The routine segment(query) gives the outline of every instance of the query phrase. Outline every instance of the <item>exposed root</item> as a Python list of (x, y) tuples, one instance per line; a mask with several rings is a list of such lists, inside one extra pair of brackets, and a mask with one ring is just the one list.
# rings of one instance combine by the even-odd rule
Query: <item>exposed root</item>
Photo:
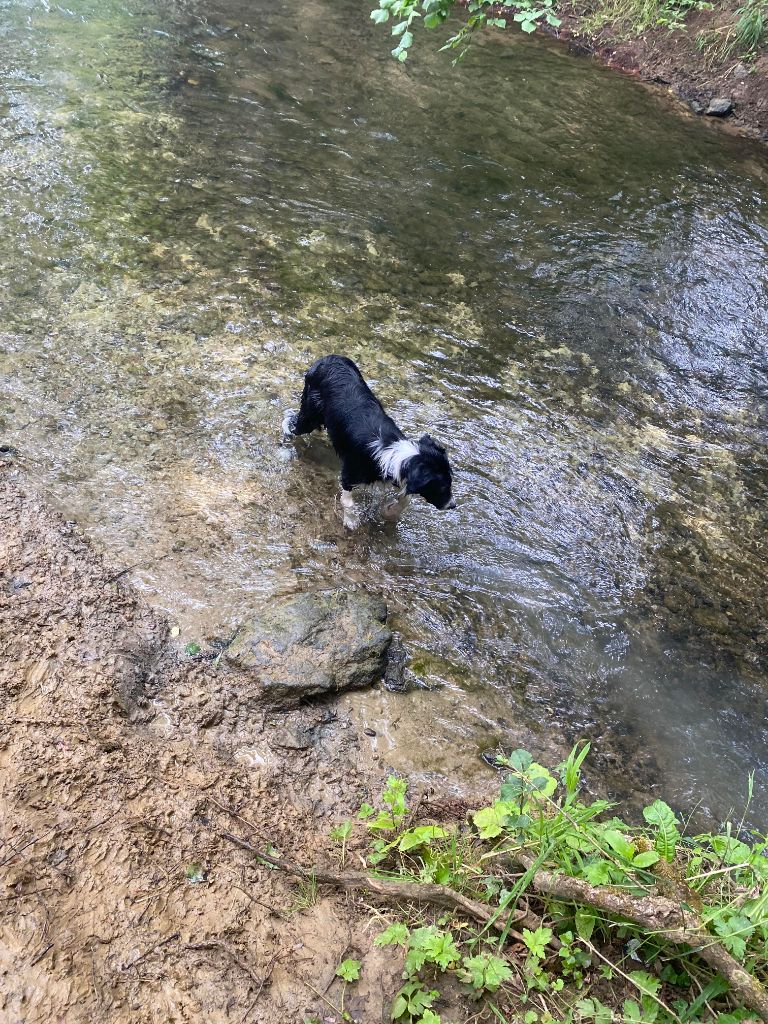
[(234, 834), (222, 831), (221, 837), (251, 853), (266, 863), (297, 877), (347, 890), (354, 889), (365, 889), (389, 899), (408, 900), (430, 904), (461, 912), (483, 925), (489, 925), (499, 932), (508, 930), (508, 934), (521, 941), (523, 936), (508, 926), (513, 923), (536, 926), (536, 922), (524, 911), (518, 911), (510, 915), (498, 915), (494, 921), (495, 913), (492, 908), (471, 899), (442, 884), (412, 883), (370, 877), (362, 873), (333, 873), (307, 868), (268, 855)]
[[(536, 867), (530, 881), (535, 890), (563, 901), (586, 905), (634, 923), (675, 944), (688, 946), (728, 981), (735, 996), (768, 1024), (768, 993), (707, 930), (697, 913), (665, 897), (651, 895), (639, 897), (606, 887), (592, 885), (584, 881)], [(525, 911), (517, 911), (509, 918), (499, 915), (494, 921), (494, 911), (489, 907), (464, 896), (447, 886), (372, 878), (362, 873), (331, 873), (303, 867), (266, 854), (234, 834), (222, 832), (221, 837), (248, 851), (266, 863), (295, 876), (344, 889), (365, 889), (387, 898), (424, 902), (462, 912), (474, 920), (521, 939), (521, 935), (508, 926), (512, 923), (533, 923)], [(535, 867), (535, 858), (520, 852), (515, 858), (527, 871)]]
[[(559, 900), (584, 904), (635, 923), (675, 944), (686, 945), (728, 981), (735, 996), (756, 1013), (768, 1024), (768, 994), (758, 980), (749, 974), (707, 929), (697, 913), (662, 896), (634, 897), (624, 892), (600, 886), (594, 886), (584, 881), (538, 868), (532, 876), (532, 885), (538, 892), (555, 897)], [(533, 857), (520, 853), (514, 859), (527, 869), (535, 863)]]

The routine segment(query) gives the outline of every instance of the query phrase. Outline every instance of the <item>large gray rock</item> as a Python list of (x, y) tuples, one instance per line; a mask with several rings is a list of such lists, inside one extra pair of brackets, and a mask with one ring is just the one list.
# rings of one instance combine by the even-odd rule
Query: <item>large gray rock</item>
[(245, 623), (226, 652), (227, 660), (258, 677), (266, 700), (286, 707), (298, 705), (304, 699), (368, 686), (380, 680), (385, 672), (392, 633), (386, 625), (387, 609), (382, 599), (354, 591), (328, 591), (296, 595), (276, 602), (255, 620)]
[(733, 111), (733, 104), (729, 97), (716, 97), (711, 100), (705, 111), (706, 116), (719, 117), (726, 117)]

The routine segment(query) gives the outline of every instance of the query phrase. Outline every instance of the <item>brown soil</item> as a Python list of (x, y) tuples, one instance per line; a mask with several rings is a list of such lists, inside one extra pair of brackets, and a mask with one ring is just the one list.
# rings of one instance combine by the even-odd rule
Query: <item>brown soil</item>
[[(718, 5), (716, 10), (699, 12), (688, 17), (685, 30), (670, 31), (666, 28), (649, 29), (640, 36), (629, 36), (626, 26), (619, 23), (605, 25), (595, 34), (585, 33), (583, 8), (577, 3), (564, 14), (558, 34), (612, 67), (666, 90), (672, 96), (684, 102), (709, 129), (735, 132), (768, 142), (768, 52), (750, 61), (733, 54), (718, 58), (716, 48), (700, 49), (696, 42), (702, 33), (709, 39), (723, 40), (734, 23), (737, 4), (725, 9)], [(718, 97), (730, 98), (734, 110), (728, 118), (707, 117), (704, 112), (711, 99)]]
[(0, 1020), (11, 1022), (263, 1022), (283, 1024), (308, 1018), (335, 1020), (340, 992), (334, 969), (345, 956), (364, 959), (363, 979), (347, 993), (346, 1009), (368, 1024), (387, 1020), (399, 972), (391, 950), (372, 949), (371, 919), (382, 915), (361, 899), (321, 891), (316, 902), (279, 871), (269, 870), (221, 836), (226, 829), (305, 864), (328, 861), (330, 822), (349, 813), (379, 789), (383, 772), (358, 741), (354, 725), (327, 702), (282, 715), (262, 708), (253, 677), (178, 656), (168, 624), (144, 604), (121, 574), (110, 569), (73, 526), (44, 504), (19, 468), (0, 466), (0, 997)]

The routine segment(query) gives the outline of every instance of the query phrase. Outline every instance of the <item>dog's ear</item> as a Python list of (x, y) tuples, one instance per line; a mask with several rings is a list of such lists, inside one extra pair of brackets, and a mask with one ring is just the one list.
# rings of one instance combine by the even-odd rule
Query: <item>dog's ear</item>
[(406, 493), (411, 494), (418, 493), (429, 481), (431, 474), (429, 468), (422, 461), (417, 458), (411, 461), (407, 469), (406, 482)]

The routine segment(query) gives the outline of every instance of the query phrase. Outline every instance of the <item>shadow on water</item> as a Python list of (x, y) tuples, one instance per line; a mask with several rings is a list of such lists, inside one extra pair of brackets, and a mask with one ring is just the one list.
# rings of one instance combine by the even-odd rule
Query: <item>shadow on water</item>
[[(596, 740), (594, 763), (616, 794), (658, 794), (717, 818), (744, 799), (748, 771), (766, 774), (766, 435), (768, 168), (763, 151), (672, 114), (637, 85), (570, 56), (549, 41), (489, 37), (457, 71), (427, 44), (410, 67), (390, 60), (385, 41), (353, 3), (267, 4), (73, 1), (67, 8), (0, 0), (4, 84), (0, 251), (8, 285), (0, 341), (1, 437), (34, 458), (47, 491), (136, 574), (140, 587), (181, 621), (186, 638), (220, 634), (274, 595), (306, 587), (361, 585), (384, 589), (426, 689), (404, 696), (376, 692), (356, 699), (391, 762), (419, 774), (444, 770), (483, 780), (482, 748), (523, 741), (551, 757), (579, 736)], [(399, 525), (344, 534), (335, 503), (337, 466), (321, 438), (298, 450), (278, 445), (279, 421), (311, 359), (330, 350), (354, 357), (407, 431), (429, 430), (447, 442), (456, 469), (459, 509), (444, 518), (414, 504)], [(757, 784), (752, 820), (768, 824), (768, 795)]]

